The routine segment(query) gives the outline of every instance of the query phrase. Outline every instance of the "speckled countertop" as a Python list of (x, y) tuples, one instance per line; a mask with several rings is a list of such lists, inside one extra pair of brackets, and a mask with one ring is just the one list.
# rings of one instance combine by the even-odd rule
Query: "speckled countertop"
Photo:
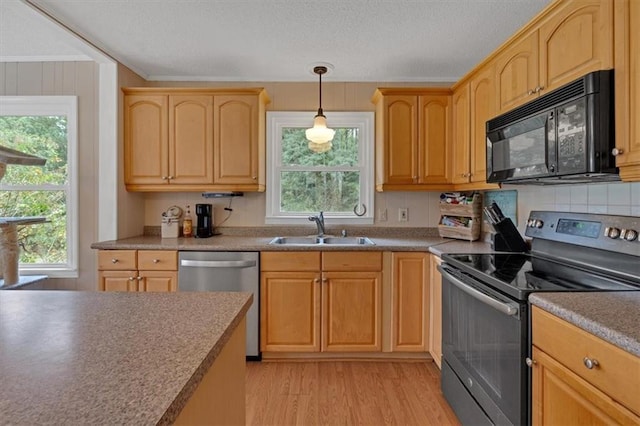
[(529, 297), (529, 301), (533, 304), (616, 346), (640, 357), (640, 292), (602, 292), (534, 293)]
[[(423, 228), (418, 229), (406, 228), (383, 228), (349, 229), (348, 236), (365, 236), (371, 239), (376, 245), (272, 245), (268, 243), (276, 236), (290, 236), (309, 235), (311, 230), (307, 228), (284, 228), (266, 227), (262, 228), (226, 229), (219, 235), (204, 239), (192, 238), (162, 238), (156, 235), (147, 235), (115, 240), (96, 242), (90, 246), (94, 249), (126, 249), (212, 251), (289, 251), (312, 250), (335, 251), (355, 250), (362, 251), (430, 251), (438, 255), (444, 252), (485, 252), (490, 251), (489, 244), (482, 242), (468, 242), (443, 238), (438, 235), (437, 229)], [(340, 236), (340, 230), (331, 230), (327, 233)], [(449, 250), (443, 248), (451, 243), (456, 247)]]
[(170, 424), (177, 416), (243, 317), (252, 302), (252, 293), (121, 293), (42, 291), (0, 291), (0, 424)]

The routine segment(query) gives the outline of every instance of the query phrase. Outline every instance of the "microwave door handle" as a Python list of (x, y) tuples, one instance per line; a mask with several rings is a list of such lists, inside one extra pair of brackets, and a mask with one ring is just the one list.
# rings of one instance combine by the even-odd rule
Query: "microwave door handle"
[(447, 272), (439, 266), (438, 268), (444, 277), (459, 289), (478, 300), (507, 315), (511, 316), (515, 316), (519, 311), (518, 307), (495, 299), (469, 286), (456, 277)]
[(180, 262), (181, 266), (192, 267), (220, 268), (245, 268), (252, 267), (256, 266), (256, 260), (236, 261), (217, 261), (195, 260), (186, 260), (184, 259)]

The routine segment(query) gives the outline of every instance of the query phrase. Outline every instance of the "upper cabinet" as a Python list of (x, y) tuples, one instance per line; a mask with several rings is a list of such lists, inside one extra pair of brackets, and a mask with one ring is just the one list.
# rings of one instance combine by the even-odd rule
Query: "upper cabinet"
[(375, 93), (371, 101), (376, 104), (376, 189), (380, 191), (385, 190), (423, 190), (444, 188), (448, 182), (448, 172), (447, 152), (451, 139), (451, 93), (450, 89), (434, 88), (379, 88)]
[(133, 191), (199, 191), (212, 190), (235, 191), (263, 191), (265, 178), (265, 106), (269, 100), (263, 89), (172, 89), (130, 88), (124, 90), (124, 148), (125, 182), (127, 189)]
[(574, 80), (592, 71), (613, 68), (613, 0), (568, 0), (555, 3), (553, 8), (523, 34), (519, 35), (496, 56), (496, 79), (498, 98), (498, 113), (503, 113)]
[(619, 168), (622, 180), (629, 181), (640, 181), (640, 121), (637, 117), (640, 117), (640, 2), (636, 0), (621, 0), (615, 2), (615, 79), (616, 143), (616, 163)]

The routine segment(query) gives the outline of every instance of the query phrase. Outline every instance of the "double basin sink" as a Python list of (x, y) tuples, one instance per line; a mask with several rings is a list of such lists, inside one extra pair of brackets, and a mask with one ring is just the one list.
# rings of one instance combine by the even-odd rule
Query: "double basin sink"
[(268, 244), (277, 245), (284, 245), (291, 246), (289, 245), (306, 246), (329, 245), (346, 245), (350, 246), (357, 245), (375, 245), (375, 243), (370, 239), (366, 237), (347, 237), (325, 236), (303, 236), (301, 237), (277, 237), (271, 240)]

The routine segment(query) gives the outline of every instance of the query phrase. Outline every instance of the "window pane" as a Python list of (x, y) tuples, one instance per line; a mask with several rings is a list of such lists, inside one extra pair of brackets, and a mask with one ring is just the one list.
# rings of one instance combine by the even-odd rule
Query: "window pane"
[(0, 116), (0, 145), (1, 145), (47, 159), (46, 165), (39, 167), (8, 166), (2, 185), (21, 184), (64, 184), (67, 180), (67, 120), (65, 116)]
[(330, 151), (323, 153), (314, 153), (308, 147), (308, 141), (306, 138), (304, 128), (284, 128), (282, 131), (282, 160), (284, 166), (358, 166), (358, 142), (359, 132), (357, 128), (334, 128), (336, 132), (332, 143), (333, 145)]
[(360, 189), (359, 180), (359, 172), (305, 172), (292, 171), (281, 173), (281, 212), (313, 212), (322, 211), (336, 213), (350, 213), (359, 202)]
[(33, 216), (45, 216), (50, 223), (44, 223), (18, 227), (18, 236), (20, 247), (20, 263), (25, 264), (44, 263), (48, 264), (67, 263), (66, 224), (66, 200), (64, 191), (0, 191), (0, 216), (16, 217)]

